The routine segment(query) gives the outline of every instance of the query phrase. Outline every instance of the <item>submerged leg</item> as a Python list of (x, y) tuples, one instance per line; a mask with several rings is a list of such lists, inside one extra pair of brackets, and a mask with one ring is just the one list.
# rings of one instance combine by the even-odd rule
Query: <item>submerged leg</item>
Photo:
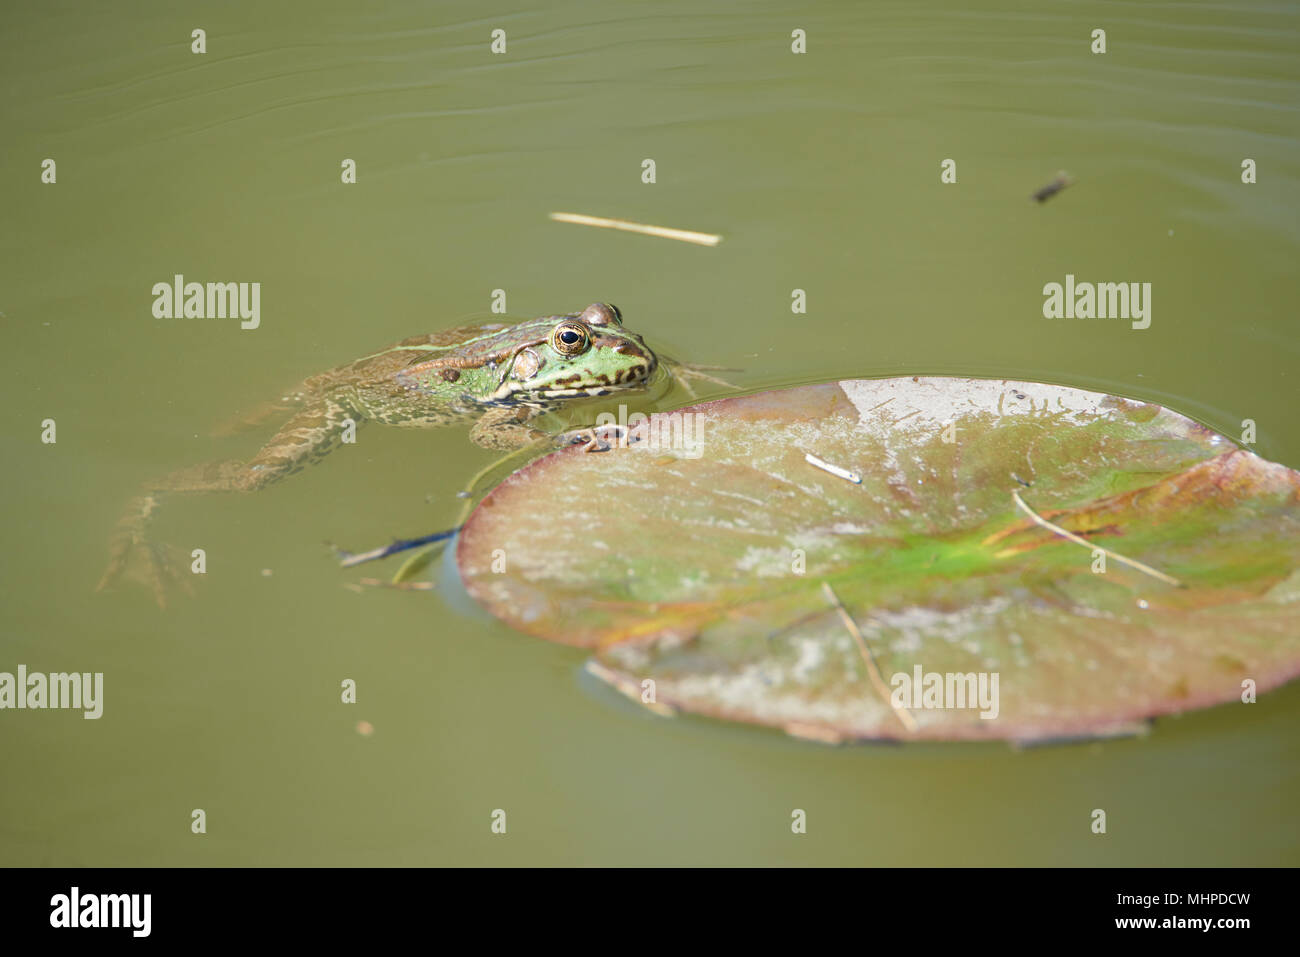
[(490, 410), (481, 415), (472, 428), (469, 437), (473, 443), (483, 448), (499, 451), (512, 451), (549, 438), (548, 434), (528, 423), (536, 415), (531, 409), (523, 408)]
[(470, 439), (480, 447), (498, 451), (517, 451), (535, 443), (540, 449), (548, 445), (558, 447), (575, 444), (585, 444), (588, 451), (608, 449), (610, 441), (619, 439), (627, 431), (621, 426), (614, 425), (573, 429), (554, 435), (543, 431), (528, 423), (536, 414), (528, 408), (492, 410), (482, 415), (470, 432)]
[(114, 583), (126, 567), (132, 554), (138, 550), (145, 556), (147, 577), (160, 606), (165, 606), (165, 581), (170, 578), (188, 584), (188, 580), (177, 574), (163, 547), (150, 542), (146, 533), (165, 494), (232, 491), (255, 491), (266, 487), (314, 463), (338, 445), (349, 410), (330, 400), (318, 400), (293, 416), (257, 454), (246, 463), (234, 460), (210, 463), (180, 470), (147, 484), (145, 490), (133, 499), (117, 525), (110, 549), (109, 564), (97, 587), (102, 589)]
[(226, 419), (214, 426), (210, 434), (214, 437), (230, 437), (260, 427), (272, 420), (296, 411), (308, 400), (308, 396), (300, 391), (282, 396), (278, 400), (264, 402)]

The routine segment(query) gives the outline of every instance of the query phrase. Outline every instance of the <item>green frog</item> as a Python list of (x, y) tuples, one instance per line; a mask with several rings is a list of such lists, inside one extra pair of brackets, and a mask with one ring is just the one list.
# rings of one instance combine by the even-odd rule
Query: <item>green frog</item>
[[(535, 425), (537, 417), (579, 399), (647, 389), (662, 362), (640, 336), (624, 328), (620, 311), (613, 305), (595, 302), (579, 313), (539, 318), (514, 324), (486, 323), (408, 338), (383, 350), (305, 380), (276, 405), (297, 410), (252, 460), (216, 462), (180, 470), (148, 485), (119, 522), (108, 567), (98, 586), (101, 590), (121, 576), (133, 551), (143, 552), (156, 599), (165, 606), (164, 579), (171, 574), (165, 550), (148, 541), (145, 532), (164, 494), (223, 491), (257, 491), (317, 462), (341, 443), (347, 430), (368, 421), (404, 427), (425, 428), (470, 423), (469, 439), (483, 448), (507, 451), (535, 443), (584, 444), (589, 451), (607, 448), (607, 436), (595, 429), (576, 429), (552, 436)], [(682, 385), (687, 377), (728, 384), (694, 367), (664, 359), (662, 366)]]

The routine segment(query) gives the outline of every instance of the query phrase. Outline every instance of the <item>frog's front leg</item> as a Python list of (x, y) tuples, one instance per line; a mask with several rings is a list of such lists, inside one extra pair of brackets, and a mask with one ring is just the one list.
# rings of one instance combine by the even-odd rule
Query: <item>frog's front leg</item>
[(132, 501), (117, 524), (110, 549), (109, 563), (96, 589), (103, 589), (113, 584), (122, 575), (133, 553), (139, 552), (145, 559), (144, 572), (160, 606), (165, 606), (165, 586), (168, 580), (186, 582), (174, 569), (165, 546), (150, 542), (147, 531), (165, 494), (234, 491), (254, 491), (264, 488), (313, 463), (338, 445), (351, 412), (333, 399), (318, 398), (291, 418), (250, 461), (222, 461), (182, 469), (147, 484), (145, 490)]
[(470, 430), (469, 437), (473, 443), (483, 448), (498, 451), (514, 451), (536, 442), (547, 440), (550, 436), (530, 423), (539, 413), (526, 407), (489, 409), (481, 415)]
[(614, 425), (573, 429), (554, 435), (543, 431), (528, 423), (540, 413), (526, 408), (514, 409), (495, 409), (485, 413), (471, 429), (470, 439), (481, 447), (498, 451), (515, 451), (532, 444), (547, 444), (559, 447), (578, 444), (587, 445), (587, 451), (603, 451), (626, 434), (626, 428)]

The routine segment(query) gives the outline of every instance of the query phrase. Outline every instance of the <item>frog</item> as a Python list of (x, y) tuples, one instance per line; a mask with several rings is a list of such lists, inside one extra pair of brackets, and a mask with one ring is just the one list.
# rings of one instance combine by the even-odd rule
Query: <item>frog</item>
[(187, 582), (175, 573), (165, 549), (149, 541), (147, 531), (165, 496), (180, 493), (260, 491), (322, 460), (363, 423), (422, 429), (468, 424), (470, 441), (486, 450), (513, 451), (533, 445), (584, 445), (587, 451), (608, 450), (611, 427), (571, 429), (554, 435), (540, 428), (536, 419), (579, 400), (649, 389), (662, 368), (694, 395), (686, 380), (696, 378), (731, 385), (702, 371), (718, 367), (688, 365), (657, 355), (639, 335), (624, 327), (622, 312), (612, 304), (596, 301), (577, 313), (541, 317), (517, 323), (487, 322), (409, 337), (382, 350), (311, 377), (285, 394), (274, 407), (293, 413), (249, 461), (219, 461), (182, 469), (150, 483), (134, 498), (117, 526), (108, 565), (96, 589), (107, 589), (121, 577), (133, 553), (142, 552), (157, 603), (166, 607), (166, 581)]

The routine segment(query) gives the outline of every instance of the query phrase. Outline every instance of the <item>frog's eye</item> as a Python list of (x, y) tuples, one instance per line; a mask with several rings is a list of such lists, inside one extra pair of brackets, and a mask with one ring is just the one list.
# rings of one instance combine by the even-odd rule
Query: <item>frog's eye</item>
[(585, 308), (578, 318), (586, 322), (590, 325), (616, 325), (621, 324), (622, 318), (621, 313), (617, 307), (611, 304), (603, 303), (594, 303)]
[(586, 326), (580, 322), (572, 321), (566, 321), (558, 324), (553, 330), (550, 337), (550, 345), (559, 355), (567, 357), (575, 356), (584, 352), (590, 347), (590, 335)]

